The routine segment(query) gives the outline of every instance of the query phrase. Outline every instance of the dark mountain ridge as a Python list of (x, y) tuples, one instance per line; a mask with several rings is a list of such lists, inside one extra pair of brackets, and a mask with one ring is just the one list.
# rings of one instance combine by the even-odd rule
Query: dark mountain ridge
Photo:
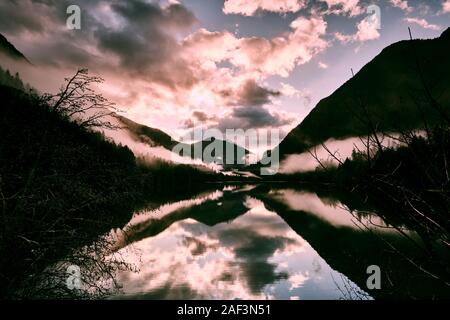
[(1, 34), (0, 35), (0, 53), (2, 53), (11, 58), (18, 61), (26, 62), (27, 64), (31, 64), (31, 62), (26, 58), (24, 54), (23, 54), (12, 44), (8, 41), (6, 37)]
[(450, 110), (450, 60), (447, 55), (450, 50), (450, 27), (439, 38), (424, 40), (400, 41), (385, 48), (382, 52), (366, 65), (354, 76), (328, 97), (321, 100), (303, 121), (287, 135), (277, 148), (280, 153), (280, 160), (291, 154), (296, 154), (304, 152), (311, 147), (332, 139), (342, 139), (354, 136), (363, 136), (368, 134), (370, 122), (379, 132), (400, 132), (404, 130), (419, 129), (424, 127), (424, 123), (432, 125), (440, 121), (441, 115), (436, 109), (432, 108), (427, 100), (419, 74), (418, 67), (420, 68), (430, 93), (446, 113)]
[[(170, 136), (161, 130), (149, 127), (135, 122), (125, 117), (116, 114), (116, 118), (123, 124), (123, 128), (127, 129), (136, 141), (142, 142), (147, 144), (151, 147), (158, 147), (160, 146), (172, 151), (175, 146), (179, 146), (185, 150), (187, 150), (186, 154), (182, 153), (183, 156), (191, 157), (193, 159), (200, 159), (208, 163), (215, 161), (220, 163), (224, 159), (226, 159), (226, 151), (233, 149), (233, 158), (228, 162), (234, 162), (229, 164), (225, 164), (224, 167), (229, 168), (237, 168), (244, 167), (244, 164), (238, 164), (237, 159), (239, 155), (246, 155), (250, 154), (250, 151), (238, 145), (231, 142), (213, 138), (201, 141), (191, 144), (180, 142)], [(204, 158), (203, 156), (205, 149), (209, 147), (213, 143), (217, 143), (222, 144), (222, 151), (212, 155), (213, 157), (212, 161)], [(201, 150), (202, 155), (196, 154), (195, 150)]]

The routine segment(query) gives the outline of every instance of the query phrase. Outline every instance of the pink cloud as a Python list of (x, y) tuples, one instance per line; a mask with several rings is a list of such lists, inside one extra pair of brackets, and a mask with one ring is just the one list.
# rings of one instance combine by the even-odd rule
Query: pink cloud
[(307, 63), (315, 56), (328, 47), (328, 42), (321, 38), (326, 34), (327, 23), (320, 17), (305, 18), (299, 17), (291, 23), (292, 32), (284, 36), (276, 37), (272, 39), (258, 38), (244, 38), (240, 40), (239, 48), (232, 58), (230, 59), (232, 63), (249, 71), (253, 71), (263, 75), (278, 75), (286, 78), (292, 70), (298, 65)]
[(405, 18), (404, 21), (406, 21), (408, 23), (416, 24), (420, 26), (425, 29), (428, 29), (438, 31), (442, 29), (443, 28), (439, 26), (434, 24), (431, 24), (424, 19), (414, 18)]
[(281, 13), (296, 12), (305, 7), (306, 0), (226, 0), (223, 8), (223, 12), (227, 14), (239, 14), (247, 16), (251, 16), (255, 14), (258, 10)]
[[(309, 1), (305, 0), (226, 0), (224, 4), (223, 11), (226, 14), (238, 14), (246, 16), (253, 16), (259, 11), (263, 11), (281, 13), (294, 13), (306, 7)], [(347, 14), (350, 16), (356, 16), (362, 14), (364, 11), (359, 4), (360, 0), (321, 0), (317, 2), (325, 3), (328, 7), (327, 14)]]
[(269, 39), (261, 37), (256, 37), (240, 38), (228, 31), (218, 32), (212, 32), (202, 29), (186, 38), (183, 45), (187, 53), (193, 59), (201, 59), (205, 61), (219, 62), (227, 60), (242, 71), (255, 74), (264, 78), (270, 75), (279, 75), (286, 78), (296, 65), (307, 63), (316, 55), (324, 50), (329, 45), (322, 37), (326, 34), (327, 23), (320, 17), (313, 17), (309, 19), (301, 17), (291, 23), (292, 32)]
[(322, 0), (322, 2), (325, 2), (328, 6), (329, 10), (328, 13), (337, 14), (347, 14), (351, 16), (356, 16), (361, 14), (365, 12), (364, 11), (361, 7), (359, 3), (359, 0)]
[(407, 12), (411, 12), (412, 10), (412, 9), (409, 5), (407, 0), (390, 0), (390, 2), (393, 6), (398, 8)]
[(321, 62), (318, 63), (319, 68), (324, 69), (328, 69), (329, 66), (325, 63)]
[(447, 12), (446, 13), (450, 12), (450, 0), (446, 0), (445, 2), (444, 0), (443, 7), (443, 12)]
[(374, 40), (379, 38), (380, 34), (377, 29), (377, 25), (370, 18), (366, 18), (357, 24), (357, 32), (352, 35), (345, 35), (338, 32), (335, 35), (336, 39), (344, 43), (355, 42), (364, 42)]
[[(262, 80), (272, 75), (287, 77), (296, 66), (308, 62), (327, 47), (328, 43), (321, 37), (325, 34), (327, 25), (323, 18), (315, 17), (309, 19), (301, 17), (291, 23), (292, 31), (270, 39), (259, 37), (244, 37), (240, 38), (228, 31), (212, 32), (202, 29), (187, 37), (182, 43), (182, 54), (185, 61), (198, 67), (195, 72), (202, 72), (203, 81), (216, 95), (220, 95), (223, 104), (232, 104), (233, 99), (239, 98), (235, 95), (250, 80)], [(231, 63), (231, 67), (218, 67), (217, 64), (224, 61)]]
[(281, 88), (280, 90), (281, 94), (287, 97), (292, 97), (294, 98), (303, 99), (304, 106), (307, 107), (310, 105), (312, 99), (311, 94), (312, 93), (307, 90), (299, 90), (292, 86), (292, 85), (285, 83), (281, 82)]
[[(327, 25), (323, 17), (314, 16), (309, 18), (299, 17), (292, 22), (289, 29), (274, 37), (242, 37), (226, 30), (213, 32), (205, 29), (195, 29), (199, 22), (193, 13), (181, 4), (161, 5), (137, 0), (129, 0), (125, 2), (89, 2), (82, 33), (70, 33), (66, 30), (54, 29), (54, 32), (41, 32), (32, 19), (27, 30), (16, 29), (14, 42), (21, 48), (25, 43), (24, 50), (36, 64), (43, 67), (45, 76), (53, 69), (67, 77), (80, 65), (105, 78), (106, 82), (100, 88), (107, 98), (117, 103), (120, 108), (127, 111), (126, 117), (149, 126), (163, 128), (170, 133), (180, 129), (181, 120), (191, 118), (194, 110), (207, 111), (210, 119), (222, 119), (224, 114), (235, 108), (252, 106), (252, 110), (240, 110), (238, 121), (249, 120), (241, 115), (259, 115), (260, 123), (286, 124), (285, 118), (270, 108), (280, 93), (268, 87), (265, 81), (273, 75), (288, 77), (295, 67), (308, 62), (327, 48), (329, 43), (325, 40)], [(51, 26), (59, 21), (58, 16), (47, 13), (47, 4), (40, 5), (28, 0), (28, 5), (33, 5), (34, 11), (44, 13)], [(55, 81), (54, 88), (43, 88), (43, 83), (33, 84), (40, 90), (55, 92), (60, 81)], [(296, 10), (291, 1), (284, 1), (284, 8)], [(13, 4), (7, 2), (1, 6), (13, 10)], [(265, 108), (267, 112), (257, 110), (255, 106)], [(268, 2), (258, 2), (269, 9)], [(305, 1), (296, 1), (298, 8)]]

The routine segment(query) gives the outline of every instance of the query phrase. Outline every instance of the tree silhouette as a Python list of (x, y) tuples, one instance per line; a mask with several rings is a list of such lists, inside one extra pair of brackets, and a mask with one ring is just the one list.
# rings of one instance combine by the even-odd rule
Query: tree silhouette
[(87, 128), (99, 127), (112, 129), (116, 128), (112, 123), (106, 120), (107, 116), (112, 115), (117, 111), (115, 104), (107, 100), (102, 94), (96, 93), (92, 86), (100, 84), (104, 82), (104, 78), (89, 75), (88, 69), (80, 69), (70, 78), (65, 78), (66, 85), (61, 87), (59, 93), (55, 95), (48, 94), (44, 95), (45, 102), (49, 104), (52, 110), (74, 121), (81, 126)]

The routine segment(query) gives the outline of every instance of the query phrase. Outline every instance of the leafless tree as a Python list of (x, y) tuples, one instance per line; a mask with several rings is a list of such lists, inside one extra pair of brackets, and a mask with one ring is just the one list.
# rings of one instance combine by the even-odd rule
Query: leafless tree
[[(44, 270), (38, 274), (30, 276), (26, 282), (16, 292), (21, 299), (25, 298), (36, 299), (100, 299), (120, 293), (122, 288), (120, 283), (116, 279), (118, 273), (125, 271), (138, 272), (138, 268), (133, 264), (127, 262), (121, 253), (115, 250), (116, 245), (113, 239), (109, 239), (108, 236), (103, 236), (91, 244), (77, 249), (65, 258), (49, 266)], [(67, 270), (69, 266), (77, 266), (80, 271), (80, 288), (69, 287), (67, 284), (69, 276)]]
[(83, 127), (88, 128), (92, 128), (96, 127), (113, 129), (117, 127), (109, 121), (105, 119), (109, 116), (113, 116), (117, 110), (115, 103), (111, 102), (101, 94), (95, 92), (93, 87), (104, 82), (104, 78), (89, 75), (88, 69), (80, 69), (70, 78), (65, 79), (66, 84), (60, 88), (60, 91), (54, 95), (48, 94), (44, 95), (43, 100), (50, 105), (51, 109), (60, 114), (73, 120)]

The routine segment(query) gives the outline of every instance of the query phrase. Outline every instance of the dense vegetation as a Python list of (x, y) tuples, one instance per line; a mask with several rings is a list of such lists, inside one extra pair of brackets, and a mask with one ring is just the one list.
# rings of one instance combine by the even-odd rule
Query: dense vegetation
[[(380, 216), (391, 228), (396, 229), (416, 248), (417, 257), (413, 258), (411, 253), (406, 253), (400, 248), (388, 243), (391, 250), (413, 267), (422, 277), (431, 281), (437, 280), (445, 287), (450, 288), (450, 269), (449, 265), (450, 239), (450, 171), (448, 159), (450, 159), (450, 128), (444, 120), (440, 126), (436, 126), (426, 134), (405, 133), (400, 138), (402, 145), (397, 148), (384, 148), (379, 151), (373, 142), (369, 153), (355, 150), (352, 158), (342, 161), (339, 166), (320, 166), (314, 171), (288, 175), (277, 175), (266, 179), (289, 181), (298, 184), (302, 182), (316, 189), (338, 191), (349, 196), (357, 196), (370, 211)], [(413, 240), (404, 230), (412, 230), (419, 237), (420, 241)], [(428, 266), (424, 265), (422, 261), (427, 261)]]
[(351, 159), (347, 159), (337, 167), (318, 167), (316, 171), (287, 175), (280, 175), (274, 179), (298, 181), (306, 181), (316, 183), (327, 183), (339, 188), (360, 193), (376, 199), (384, 198), (384, 205), (391, 207), (393, 203), (398, 208), (408, 208), (412, 211), (426, 212), (428, 217), (432, 216), (448, 233), (450, 229), (450, 220), (448, 214), (450, 210), (450, 173), (448, 161), (450, 154), (450, 128), (445, 127), (436, 127), (430, 132), (429, 136), (413, 135), (404, 138), (407, 143), (397, 148), (383, 148), (383, 152), (377, 152), (368, 160), (367, 154), (361, 151), (354, 151)]
[(82, 246), (90, 243), (100, 235), (127, 222), (135, 208), (151, 200), (161, 200), (165, 194), (177, 197), (181, 194), (195, 192), (198, 182), (216, 178), (213, 174), (188, 166), (161, 164), (156, 168), (151, 168), (136, 160), (133, 154), (128, 148), (109, 141), (100, 133), (80, 125), (65, 114), (51, 107), (45, 99), (31, 91), (26, 91), (18, 75), (13, 76), (3, 70), (0, 74), (0, 137), (0, 225), (0, 297), (34, 297), (45, 296), (50, 293), (33, 291), (45, 267), (69, 255)]
[(16, 73), (12, 75), (9, 70), (4, 70), (0, 65), (0, 85), (11, 87), (13, 88), (31, 93), (32, 90), (29, 85), (23, 83), (18, 73)]
[[(128, 221), (132, 212), (150, 202), (163, 201), (166, 195), (173, 199), (205, 188), (204, 181), (243, 180), (238, 177), (222, 177), (202, 169), (159, 161), (149, 166), (144, 159), (137, 159), (127, 147), (115, 144), (90, 127), (103, 125), (98, 117), (89, 122), (74, 120), (73, 105), (83, 108), (85, 102), (99, 97), (88, 90), (86, 98), (66, 97), (67, 105), (59, 99), (65, 95), (52, 97), (39, 95), (22, 82), (18, 74), (12, 75), (0, 68), (0, 238), (0, 297), (52, 297), (52, 288), (42, 288), (41, 283), (47, 267), (79, 252), (79, 248), (90, 244), (113, 227), (119, 227)], [(391, 216), (383, 216), (388, 222), (397, 219), (420, 234), (430, 259), (435, 259), (440, 269), (425, 271), (450, 283), (448, 265), (440, 261), (434, 242), (450, 248), (450, 175), (448, 162), (450, 155), (450, 133), (447, 112), (449, 108), (448, 74), (449, 66), (447, 57), (450, 41), (448, 29), (438, 40), (404, 42), (391, 46), (333, 95), (321, 102), (299, 127), (292, 132), (280, 146), (282, 155), (301, 152), (332, 137), (367, 136), (367, 151), (355, 151), (352, 158), (344, 161), (337, 167), (324, 167), (313, 172), (291, 175), (264, 176), (265, 181), (301, 181), (332, 185), (335, 189), (357, 192), (382, 213), (391, 212)], [(147, 138), (171, 149), (175, 142), (161, 131), (129, 122), (127, 123), (139, 139)], [(378, 135), (390, 135), (391, 131), (399, 132), (402, 146), (396, 149), (385, 148), (379, 144)], [(78, 265), (86, 261), (86, 255), (78, 256)], [(100, 99), (100, 106), (108, 106), (108, 102)], [(421, 134), (413, 133), (418, 127), (422, 130)]]

